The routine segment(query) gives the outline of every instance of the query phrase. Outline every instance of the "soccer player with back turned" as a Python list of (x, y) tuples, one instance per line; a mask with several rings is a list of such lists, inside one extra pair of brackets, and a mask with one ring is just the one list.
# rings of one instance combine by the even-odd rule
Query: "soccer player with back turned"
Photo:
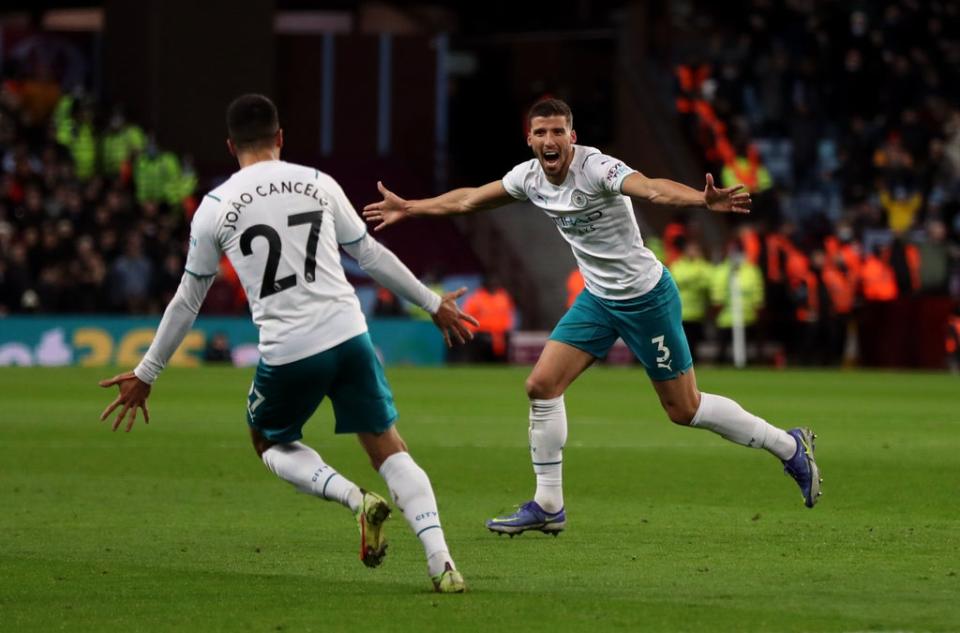
[(341, 267), (339, 248), (343, 247), (375, 281), (428, 311), (449, 345), (471, 336), (462, 321), (476, 322), (455, 305), (465, 289), (439, 296), (418, 281), (396, 256), (367, 234), (365, 226), (335, 180), (318, 170), (278, 160), (284, 139), (274, 104), (264, 96), (251, 94), (237, 98), (227, 109), (228, 149), (237, 159), (241, 170), (205, 197), (193, 219), (185, 274), (141, 363), (132, 371), (101, 382), (104, 387), (118, 385), (121, 393), (103, 412), (101, 420), (121, 408), (113, 425), (115, 431), (130, 413), (126, 430), (131, 430), (139, 408), (148, 422), (146, 402), (153, 382), (190, 329), (216, 273), (221, 252), (228, 256), (246, 291), (252, 316), (259, 330), (261, 360), (248, 396), (247, 417), (254, 448), (268, 469), (303, 492), (341, 503), (355, 514), (361, 533), (360, 559), (370, 568), (379, 565), (385, 552), (383, 525), (391, 512), (385, 499), (361, 489), (328, 465), (314, 450), (301, 442), (302, 428), (325, 396), (332, 400), (337, 433), (355, 433), (423, 546), (435, 590), (448, 593), (461, 592), (466, 588), (446, 545), (431, 484), (425, 472), (414, 462), (394, 424), (397, 412), (380, 363), (375, 354), (358, 300)]
[(807, 427), (784, 431), (745, 410), (732, 399), (698, 391), (689, 347), (683, 331), (678, 290), (670, 274), (642, 241), (630, 198), (637, 197), (659, 205), (678, 207), (704, 207), (717, 212), (748, 212), (752, 200), (740, 187), (717, 189), (708, 173), (703, 192), (670, 180), (649, 178), (597, 149), (577, 144), (570, 108), (563, 101), (547, 98), (530, 109), (527, 142), (536, 157), (513, 168), (501, 179), (476, 188), (460, 188), (430, 199), (405, 200), (378, 183), (383, 200), (366, 206), (364, 216), (380, 229), (411, 216), (461, 214), (499, 207), (515, 200), (528, 200), (546, 213), (571, 247), (586, 286), (555, 328), (525, 384), (529, 400), (529, 442), (537, 485), (534, 498), (513, 513), (493, 518), (485, 523), (492, 531), (514, 535), (531, 529), (556, 534), (564, 529), (566, 518), (562, 490), (562, 452), (568, 434), (563, 392), (595, 359), (604, 357), (619, 336), (643, 364), (667, 415), (676, 424), (708, 429), (735, 443), (767, 450), (781, 460), (785, 470), (799, 484), (806, 507), (813, 507), (820, 493), (820, 476), (814, 457), (814, 435)]

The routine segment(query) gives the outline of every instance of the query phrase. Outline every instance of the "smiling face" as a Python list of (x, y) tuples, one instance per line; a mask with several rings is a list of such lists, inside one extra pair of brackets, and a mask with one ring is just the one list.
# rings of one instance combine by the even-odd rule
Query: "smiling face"
[(565, 178), (574, 153), (573, 145), (576, 141), (576, 134), (567, 118), (562, 115), (551, 115), (549, 116), (533, 116), (530, 121), (530, 131), (527, 138), (527, 142), (541, 166), (548, 180), (555, 185), (560, 185)]

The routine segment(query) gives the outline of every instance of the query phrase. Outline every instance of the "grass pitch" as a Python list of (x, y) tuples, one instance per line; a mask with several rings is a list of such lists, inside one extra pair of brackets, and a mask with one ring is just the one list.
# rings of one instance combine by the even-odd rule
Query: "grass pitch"
[[(388, 372), (401, 412), (399, 428), (434, 483), (449, 544), (471, 590), (463, 596), (432, 595), (421, 550), (398, 511), (390, 523), (390, 553), (381, 569), (365, 569), (357, 559), (357, 535), (351, 515), (338, 506), (298, 494), (263, 468), (250, 447), (243, 414), (251, 370), (169, 370), (159, 380), (151, 400), (152, 424), (113, 434), (96, 417), (113, 395), (95, 386), (110, 371), (83, 369), (5, 369), (0, 372), (0, 631), (530, 631), (959, 631), (960, 613), (960, 379), (945, 375), (921, 374), (702, 370), (700, 388), (736, 398), (747, 408), (781, 426), (810, 425), (819, 433), (817, 456), (825, 478), (822, 502), (813, 511), (803, 508), (798, 490), (771, 455), (727, 443), (709, 432), (675, 427), (666, 421), (640, 369), (591, 369), (567, 394), (570, 436), (564, 462), (568, 529), (556, 539), (539, 533), (501, 539), (483, 529), (484, 519), (532, 496), (533, 481), (527, 448), (523, 369), (393, 369)], [(327, 403), (306, 427), (306, 439), (330, 463), (362, 486), (386, 492), (353, 437), (334, 437)]]

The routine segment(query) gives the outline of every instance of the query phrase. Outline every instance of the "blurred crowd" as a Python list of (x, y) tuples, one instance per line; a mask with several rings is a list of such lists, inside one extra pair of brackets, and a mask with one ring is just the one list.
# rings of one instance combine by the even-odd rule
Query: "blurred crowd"
[(182, 271), (189, 215), (195, 209), (194, 192), (198, 183), (190, 159), (159, 148), (152, 135), (125, 118), (121, 107), (103, 107), (81, 92), (62, 93), (59, 83), (39, 77), (6, 77), (0, 85), (0, 315), (22, 313), (155, 312), (161, 309), (176, 290)]
[[(765, 332), (785, 343), (804, 362), (839, 361), (852, 317), (861, 330), (884, 329), (896, 312), (892, 307), (922, 296), (960, 298), (960, 8), (959, 2), (895, 0), (867, 3), (751, 0), (732, 4), (681, 3), (672, 16), (678, 32), (708, 32), (705, 38), (687, 38), (675, 51), (676, 105), (691, 140), (726, 187), (740, 183), (753, 192), (755, 208), (749, 225), (734, 228), (741, 270), (755, 266), (766, 325)], [(667, 259), (695, 257), (679, 242), (668, 248)], [(665, 241), (670, 245), (672, 231), (693, 242), (682, 220), (666, 230)], [(957, 310), (936, 322), (956, 328)]]
[[(741, 182), (760, 195), (760, 214), (773, 225), (783, 217), (804, 225), (847, 218), (859, 232), (875, 228), (900, 232), (923, 227), (927, 221), (942, 221), (955, 233), (960, 174), (960, 7), (957, 3), (897, 0), (869, 3), (755, 0), (741, 4), (701, 7), (709, 17), (710, 37), (695, 49), (676, 52), (682, 62), (675, 68), (678, 88), (677, 106), (693, 139), (703, 148), (706, 159), (727, 183)], [(761, 195), (776, 189), (778, 196)]]

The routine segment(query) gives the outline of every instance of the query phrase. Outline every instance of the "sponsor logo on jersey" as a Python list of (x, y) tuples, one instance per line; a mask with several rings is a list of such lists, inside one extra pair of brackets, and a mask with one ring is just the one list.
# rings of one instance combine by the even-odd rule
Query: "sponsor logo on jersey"
[(616, 181), (623, 175), (629, 172), (629, 168), (622, 162), (617, 162), (606, 173), (605, 179), (610, 186), (613, 186)]
[(594, 223), (603, 216), (603, 210), (596, 210), (589, 213), (578, 216), (562, 216), (552, 217), (559, 230), (581, 234), (593, 232), (597, 228)]

